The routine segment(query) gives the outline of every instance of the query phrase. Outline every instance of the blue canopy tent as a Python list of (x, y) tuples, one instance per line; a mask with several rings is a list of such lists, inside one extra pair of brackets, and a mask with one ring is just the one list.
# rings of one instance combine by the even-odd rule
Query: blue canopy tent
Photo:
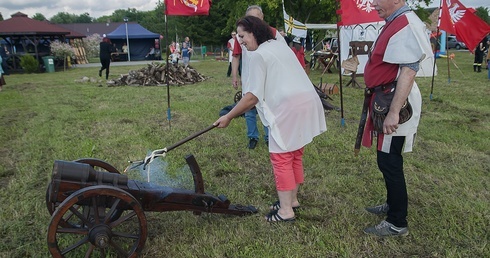
[[(149, 53), (151, 47), (159, 46), (159, 44), (155, 44), (155, 40), (160, 39), (160, 35), (152, 32), (146, 29), (138, 24), (132, 23), (128, 23), (127, 27), (129, 42), (129, 46), (130, 60), (135, 61), (142, 60), (146, 60), (145, 56)], [(116, 44), (116, 47), (121, 51), (122, 46), (126, 41), (126, 24), (123, 24), (105, 36), (110, 39), (112, 43)]]

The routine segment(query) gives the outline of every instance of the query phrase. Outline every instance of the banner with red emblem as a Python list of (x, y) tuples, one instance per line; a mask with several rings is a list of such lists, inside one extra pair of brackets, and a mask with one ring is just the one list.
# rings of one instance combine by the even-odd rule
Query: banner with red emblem
[(211, 2), (211, 0), (165, 0), (164, 2), (166, 7), (165, 14), (171, 16), (190, 16), (205, 15), (209, 15), (209, 11)]
[(374, 0), (340, 0), (340, 4), (341, 8), (336, 12), (340, 15), (341, 19), (338, 25), (343, 26), (351, 25), (356, 24), (369, 23), (374, 22), (383, 21), (383, 19), (379, 17), (378, 13), (375, 9), (372, 4)]
[(475, 15), (474, 11), (471, 9), (466, 7), (457, 0), (442, 0), (441, 3), (439, 28), (451, 34), (455, 34), (457, 38), (464, 42), (470, 51), (474, 51), (475, 48), (479, 43), (490, 31), (490, 25)]

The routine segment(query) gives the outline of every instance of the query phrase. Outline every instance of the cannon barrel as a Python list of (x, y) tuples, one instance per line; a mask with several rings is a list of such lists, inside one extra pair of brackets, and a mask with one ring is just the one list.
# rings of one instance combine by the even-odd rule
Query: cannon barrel
[(65, 161), (57, 160), (54, 164), (52, 179), (56, 180), (82, 182), (82, 183), (89, 182), (95, 182), (99, 184), (111, 184), (116, 186), (119, 185), (126, 185), (128, 181), (128, 177), (125, 175), (114, 173), (101, 172), (97, 171), (91, 166), (88, 164), (81, 163), (69, 161)]
[(122, 174), (96, 171), (93, 167), (88, 164), (69, 161), (56, 160), (53, 167), (51, 183), (50, 184), (50, 189), (48, 198), (50, 202), (62, 202), (66, 196), (59, 196), (60, 193), (71, 193), (85, 187), (95, 185), (110, 185), (121, 188), (126, 188), (128, 181), (128, 177)]

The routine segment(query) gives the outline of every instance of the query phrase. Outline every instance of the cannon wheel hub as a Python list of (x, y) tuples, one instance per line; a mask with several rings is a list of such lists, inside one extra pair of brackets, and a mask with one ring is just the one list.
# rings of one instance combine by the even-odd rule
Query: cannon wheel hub
[(104, 224), (99, 224), (91, 229), (89, 233), (89, 239), (91, 243), (99, 248), (107, 248), (111, 239), (112, 235), (112, 232), (110, 227)]

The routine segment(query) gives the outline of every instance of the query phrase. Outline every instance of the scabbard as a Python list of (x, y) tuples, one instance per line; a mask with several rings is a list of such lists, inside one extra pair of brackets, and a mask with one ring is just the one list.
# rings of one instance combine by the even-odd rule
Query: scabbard
[(371, 89), (367, 88), (366, 87), (365, 92), (364, 101), (362, 109), (362, 111), (357, 133), (354, 151), (355, 156), (357, 156), (360, 150), (362, 139), (363, 134), (367, 118), (368, 112), (368, 107), (371, 99), (372, 93)]

